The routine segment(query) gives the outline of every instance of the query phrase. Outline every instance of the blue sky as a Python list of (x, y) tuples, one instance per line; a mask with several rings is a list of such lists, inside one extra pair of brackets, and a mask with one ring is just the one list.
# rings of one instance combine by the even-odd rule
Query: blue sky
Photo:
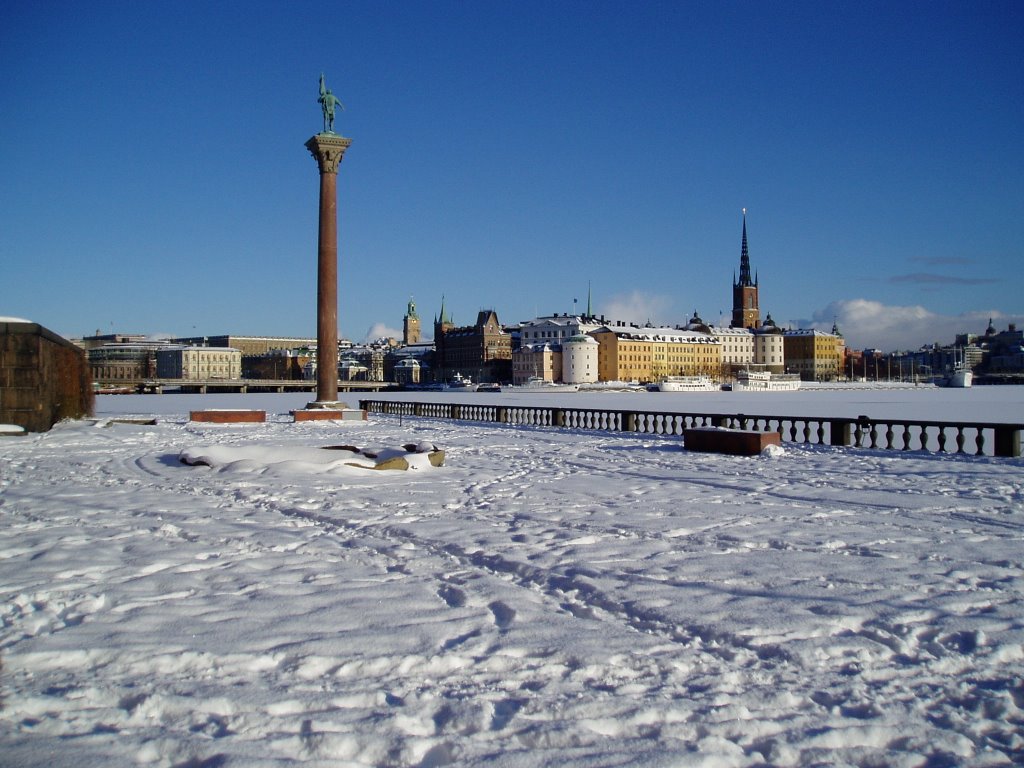
[(95, 332), (314, 336), (318, 172), (303, 143), (323, 127), (316, 94), (320, 72), (345, 105), (334, 128), (354, 140), (339, 174), (339, 320), (342, 334), (356, 340), (399, 328), (410, 296), (428, 326), (444, 297), (455, 323), (471, 324), (481, 308), (495, 308), (504, 323), (583, 307), (590, 284), (595, 311), (617, 319), (676, 324), (698, 311), (708, 321), (729, 313), (745, 206), (752, 266), (760, 276), (761, 308), (783, 325), (830, 328), (835, 317), (853, 347), (896, 348), (952, 339), (952, 333), (1024, 321), (1021, 281), (1024, 196), (1024, 5), (1019, 2), (319, 2), (14, 2), (0, 8), (0, 168), (0, 315), (29, 318), (69, 337)]

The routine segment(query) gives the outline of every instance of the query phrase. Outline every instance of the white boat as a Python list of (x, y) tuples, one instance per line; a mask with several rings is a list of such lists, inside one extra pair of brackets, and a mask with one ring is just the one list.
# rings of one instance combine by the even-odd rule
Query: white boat
[(517, 385), (512, 388), (514, 391), (523, 393), (534, 392), (552, 393), (559, 392), (575, 392), (579, 390), (579, 385), (575, 384), (570, 384), (550, 382), (539, 376), (531, 376), (525, 384)]
[(681, 392), (704, 391), (720, 391), (720, 385), (708, 376), (704, 375), (692, 375), (688, 376), (667, 376), (661, 381), (657, 383), (656, 388), (658, 392)]
[(967, 388), (972, 387), (973, 381), (973, 372), (968, 368), (964, 366), (959, 366), (950, 373), (944, 376), (937, 377), (934, 382), (937, 386), (949, 388)]
[(972, 386), (973, 382), (973, 372), (971, 368), (967, 366), (962, 352), (958, 347), (954, 351), (954, 364), (952, 370), (946, 374), (938, 376), (934, 381), (935, 384), (942, 387), (955, 388), (968, 388)]
[(801, 383), (799, 374), (781, 374), (773, 373), (765, 369), (748, 368), (738, 372), (731, 391), (795, 391), (800, 389)]
[(955, 370), (949, 378), (947, 386), (954, 388), (967, 388), (972, 386), (973, 382), (973, 372), (969, 369), (965, 367)]

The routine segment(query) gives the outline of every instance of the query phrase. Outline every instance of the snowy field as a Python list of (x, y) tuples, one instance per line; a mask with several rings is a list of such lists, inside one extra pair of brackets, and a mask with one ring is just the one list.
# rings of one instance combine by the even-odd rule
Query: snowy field
[[(209, 768), (228, 766), (916, 766), (1024, 765), (1024, 461), (786, 445), (781, 455), (745, 458), (686, 453), (678, 439), (373, 416), (363, 424), (292, 423), (286, 413), (309, 398), (301, 396), (111, 396), (98, 399), (99, 421), (62, 424), (48, 434), (0, 438), (0, 765)], [(722, 406), (695, 395), (638, 394), (651, 409), (738, 410), (1024, 422), (1020, 387), (955, 390), (774, 393), (745, 405), (735, 393), (710, 393)], [(435, 444), (447, 452), (445, 467), (391, 472), (350, 467), (323, 446), (395, 447), (406, 443)], [(271, 415), (266, 425), (190, 424), (189, 408), (262, 407)], [(156, 425), (110, 423), (123, 414), (159, 416)], [(216, 466), (185, 466), (181, 453), (208, 457)]]

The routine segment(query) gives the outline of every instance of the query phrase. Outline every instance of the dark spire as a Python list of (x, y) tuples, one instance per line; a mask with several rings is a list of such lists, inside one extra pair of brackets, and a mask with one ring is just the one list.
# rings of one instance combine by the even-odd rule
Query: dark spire
[(445, 324), (451, 324), (451, 320), (447, 315), (445, 308), (445, 297), (443, 294), (442, 296), (440, 314), (440, 318), (438, 322)]
[(748, 249), (746, 223), (746, 210), (744, 207), (743, 212), (743, 220), (742, 239), (740, 269), (739, 281), (737, 285), (743, 287), (749, 287), (755, 285), (751, 278), (750, 266)]

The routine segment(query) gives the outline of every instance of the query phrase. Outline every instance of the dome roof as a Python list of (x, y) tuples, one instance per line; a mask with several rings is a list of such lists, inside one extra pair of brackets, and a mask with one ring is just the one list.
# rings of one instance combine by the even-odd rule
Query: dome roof
[(695, 309), (693, 316), (686, 327), (686, 330), (697, 331), (705, 333), (710, 333), (710, 328), (699, 316)]
[(597, 340), (591, 336), (584, 334), (577, 334), (565, 340), (563, 344), (575, 343), (577, 344), (581, 343), (590, 344), (598, 344)]
[(760, 328), (755, 331), (759, 334), (781, 334), (784, 332), (776, 325), (769, 312)]

